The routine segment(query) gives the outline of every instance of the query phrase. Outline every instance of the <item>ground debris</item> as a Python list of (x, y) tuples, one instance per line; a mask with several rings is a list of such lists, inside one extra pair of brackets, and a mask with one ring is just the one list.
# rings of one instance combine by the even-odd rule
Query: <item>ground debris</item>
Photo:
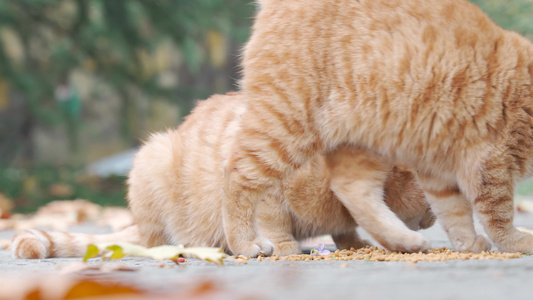
[(513, 258), (518, 258), (522, 257), (522, 253), (507, 253), (494, 251), (475, 253), (466, 251), (462, 252), (454, 251), (447, 248), (433, 248), (424, 253), (411, 253), (391, 252), (385, 249), (376, 247), (366, 247), (357, 250), (353, 248), (349, 250), (338, 250), (332, 253), (325, 255), (311, 255), (307, 254), (283, 256), (282, 257), (276, 256), (269, 258), (262, 259), (257, 261), (304, 261), (345, 261), (353, 260), (376, 261), (406, 261), (410, 262), (427, 261), (467, 260), (487, 260), (491, 259), (498, 260), (507, 260)]

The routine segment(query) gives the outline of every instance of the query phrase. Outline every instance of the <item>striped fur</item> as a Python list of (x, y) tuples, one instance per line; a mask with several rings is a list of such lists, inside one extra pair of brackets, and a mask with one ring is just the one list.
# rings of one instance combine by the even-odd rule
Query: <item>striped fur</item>
[(89, 244), (120, 241), (122, 242), (139, 243), (139, 238), (136, 225), (132, 225), (119, 232), (108, 234), (97, 235), (91, 234), (73, 233), (53, 231), (33, 230), (25, 230), (18, 233), (14, 236), (10, 246), (13, 254), (16, 258), (37, 259), (52, 257), (81, 257), (85, 255)]
[[(106, 242), (129, 241), (151, 247), (166, 244), (183, 244), (187, 246), (208, 246), (221, 247), (229, 251), (223, 226), (222, 214), (224, 173), (222, 165), (232, 151), (231, 146), (239, 127), (240, 116), (246, 109), (244, 100), (240, 94), (232, 94), (225, 96), (213, 96), (208, 100), (200, 102), (193, 112), (178, 129), (152, 135), (136, 156), (128, 181), (128, 201), (136, 225), (124, 231), (107, 235), (91, 235), (30, 231), (24, 232), (15, 237), (11, 247), (15, 256), (21, 258), (81, 256), (90, 242)], [(301, 252), (298, 241), (309, 237), (331, 233), (339, 248), (361, 247), (368, 244), (357, 235), (353, 211), (348, 210), (337, 196), (331, 189), (330, 182), (341, 179), (350, 183), (365, 180), (366, 170), (373, 165), (364, 163), (381, 159), (373, 155), (347, 148), (342, 159), (358, 164), (352, 167), (360, 174), (329, 172), (328, 157), (342, 156), (340, 151), (318, 156), (285, 181), (280, 194), (258, 203), (257, 225), (261, 234), (267, 238), (266, 247), (274, 247), (274, 253), (284, 255)], [(376, 184), (385, 186), (385, 203), (381, 197), (381, 204), (397, 213), (387, 217), (398, 226), (387, 234), (390, 238), (377, 236), (377, 240), (391, 249), (397, 250), (416, 251), (428, 246), (423, 236), (409, 229), (429, 228), (434, 222), (434, 216), (429, 207), (413, 173), (399, 167), (386, 166), (385, 176), (376, 180)], [(406, 232), (419, 248), (406, 248), (404, 240)], [(373, 221), (360, 224), (366, 229), (377, 222)]]
[[(531, 42), (515, 33), (503, 30), (492, 22), (479, 8), (464, 0), (314, 0), (263, 0), (243, 56), (243, 76), (241, 87), (250, 108), (242, 116), (242, 125), (233, 154), (226, 165), (227, 175), (224, 220), (229, 246), (234, 253), (256, 256), (261, 250), (261, 241), (253, 227), (254, 206), (267, 194), (278, 189), (285, 178), (316, 155), (347, 144), (369, 150), (392, 162), (400, 161), (418, 172), (429, 202), (456, 250), (480, 251), (490, 247), (487, 240), (475, 232), (472, 215), (475, 210), (490, 238), (501, 251), (533, 253), (533, 236), (518, 231), (513, 225), (513, 191), (517, 181), (533, 174), (533, 47)], [(379, 202), (379, 185), (368, 191), (370, 204)]]

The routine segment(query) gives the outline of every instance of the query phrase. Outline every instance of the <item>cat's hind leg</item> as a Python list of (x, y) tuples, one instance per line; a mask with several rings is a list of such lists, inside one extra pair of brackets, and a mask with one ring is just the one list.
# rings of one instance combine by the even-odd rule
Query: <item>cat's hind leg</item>
[(437, 219), (446, 233), (454, 249), (458, 251), (467, 251), (476, 252), (489, 251), (491, 248), (491, 243), (487, 240), (485, 236), (477, 234), (474, 227), (473, 214), (471, 205), (457, 187), (447, 187), (437, 184), (435, 180), (431, 180), (427, 177), (421, 176), (421, 183), (424, 188), (427, 200), (430, 205), (433, 212), (437, 217)]
[(477, 195), (473, 195), (473, 204), (476, 213), (484, 227), (485, 231), (500, 251), (510, 252), (533, 253), (533, 235), (521, 232), (513, 226), (514, 212), (514, 207), (513, 202), (515, 182), (511, 173), (513, 168), (508, 168), (509, 164), (505, 159), (505, 155), (498, 157), (493, 157), (485, 164), (481, 176), (480, 185), (477, 189)]
[(384, 163), (380, 157), (371, 155), (365, 151), (349, 148), (344, 148), (327, 155), (328, 164), (331, 174), (331, 186), (332, 190), (354, 218), (358, 224), (383, 246), (392, 251), (415, 252), (428, 250), (430, 246), (429, 241), (421, 234), (411, 230), (395, 215), (385, 203), (383, 192), (387, 174), (392, 169), (388, 163)]
[(295, 254), (301, 254), (302, 252), (299, 244), (295, 239), (292, 232), (293, 226), (293, 222), (292, 217), (288, 209), (284, 204), (280, 196), (270, 193), (259, 202), (256, 211), (256, 218), (258, 230), (261, 236), (263, 236), (268, 239), (273, 243), (274, 247), (273, 255), (278, 255), (285, 256)]
[(269, 255), (273, 249), (267, 239), (263, 238), (257, 234), (254, 224), (255, 206), (267, 193), (280, 188), (281, 182), (295, 170), (299, 168), (311, 157), (321, 152), (324, 146), (316, 130), (311, 130), (306, 119), (307, 114), (289, 114), (296, 108), (281, 105), (273, 106), (269, 99), (275, 98), (275, 92), (267, 93), (261, 97), (246, 95), (251, 97), (248, 102), (253, 103), (241, 117), (241, 128), (234, 143), (231, 156), (224, 164), (224, 186), (223, 215), (224, 228), (228, 244), (233, 253), (256, 257), (261, 253)]

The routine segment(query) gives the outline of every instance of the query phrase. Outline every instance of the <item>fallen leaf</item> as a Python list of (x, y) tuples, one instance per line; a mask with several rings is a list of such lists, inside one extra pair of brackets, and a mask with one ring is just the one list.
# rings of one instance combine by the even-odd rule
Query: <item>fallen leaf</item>
[(0, 240), (0, 250), (10, 249), (9, 248), (11, 240), (7, 239), (3, 239), (5, 240)]
[[(159, 294), (151, 294), (142, 290), (135, 286), (117, 282), (110, 281), (102, 282), (89, 279), (82, 279), (72, 276), (63, 276), (59, 275), (51, 276), (43, 276), (25, 275), (23, 276), (17, 276), (1, 277), (2, 288), (0, 290), (0, 299), (20, 300), (37, 299), (78, 299), (82, 298), (99, 299), (151, 299), (158, 298)], [(177, 294), (181, 291), (174, 291), (166, 299), (176, 299), (173, 294)]]
[(0, 219), (6, 219), (10, 217), (11, 210), (12, 210), (14, 206), (13, 201), (6, 197), (4, 194), (0, 193)]
[(42, 207), (37, 211), (37, 215), (55, 215), (74, 214), (76, 219), (77, 223), (81, 222), (94, 221), (101, 215), (102, 208), (101, 206), (84, 199), (78, 199), (74, 200), (61, 200), (53, 201)]
[(36, 214), (30, 214), (26, 215), (18, 214), (11, 215), (9, 219), (0, 219), (0, 230), (12, 229), (19, 230), (23, 230), (37, 228), (47, 228), (61, 230), (66, 230), (67, 228), (80, 223), (80, 222), (93, 221), (97, 220), (100, 216), (102, 207), (98, 205), (82, 199), (68, 201), (64, 200), (51, 202), (45, 206), (41, 207)]
[(77, 283), (72, 286), (66, 293), (63, 299), (75, 299), (82, 298), (103, 296), (118, 295), (139, 295), (143, 293), (141, 291), (132, 287), (116, 283), (102, 283), (91, 281), (85, 281), (85, 280)]
[(83, 258), (83, 262), (87, 262), (88, 259), (96, 257), (99, 255), (100, 251), (95, 245), (91, 244), (89, 244), (87, 250), (87, 251), (84, 257)]
[(216, 284), (212, 281), (204, 281), (200, 283), (188, 293), (191, 296), (200, 296), (200, 295), (212, 292), (216, 290)]
[(103, 253), (103, 259), (110, 260), (121, 258), (126, 255), (140, 257), (149, 257), (160, 261), (165, 260), (176, 260), (181, 255), (190, 257), (194, 257), (221, 265), (223, 264), (223, 258), (228, 257), (220, 248), (202, 247), (185, 248), (182, 245), (176, 246), (167, 245), (150, 248), (146, 248), (141, 246), (123, 242), (124, 243), (103, 243), (89, 246), (83, 261)]

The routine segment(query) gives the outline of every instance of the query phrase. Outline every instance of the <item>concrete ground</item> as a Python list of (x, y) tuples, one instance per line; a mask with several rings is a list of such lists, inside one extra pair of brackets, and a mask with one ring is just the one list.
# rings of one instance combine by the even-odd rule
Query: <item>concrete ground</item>
[[(285, 261), (263, 261), (249, 260), (247, 265), (239, 264), (227, 259), (223, 267), (194, 259), (188, 259), (186, 263), (176, 266), (170, 262), (166, 265), (173, 268), (161, 268), (155, 260), (140, 258), (124, 258), (118, 262), (139, 270), (135, 272), (118, 272), (104, 273), (97, 271), (89, 271), (79, 275), (70, 275), (102, 281), (114, 281), (123, 282), (149, 292), (160, 293), (181, 291), (190, 298), (207, 299), (313, 299), (317, 298), (368, 299), (533, 299), (533, 257), (524, 257), (506, 261), (482, 260), (408, 263), (404, 262), (332, 261), (291, 262)], [(12, 258), (9, 251), (4, 250), (0, 252), (0, 300), (5, 282), (27, 282), (44, 278), (55, 278), (60, 271), (58, 266), (82, 260), (77, 258), (63, 259), (17, 260)], [(443, 231), (437, 225), (423, 232), (432, 242), (433, 247), (451, 247)], [(533, 229), (533, 215), (517, 213), (515, 225)], [(74, 232), (102, 233), (107, 230), (86, 224), (70, 229)], [(11, 238), (13, 231), (0, 231), (0, 239)], [(89, 262), (95, 265), (99, 264), (99, 259), (94, 259)], [(200, 295), (196, 292), (204, 286), (204, 290)]]

